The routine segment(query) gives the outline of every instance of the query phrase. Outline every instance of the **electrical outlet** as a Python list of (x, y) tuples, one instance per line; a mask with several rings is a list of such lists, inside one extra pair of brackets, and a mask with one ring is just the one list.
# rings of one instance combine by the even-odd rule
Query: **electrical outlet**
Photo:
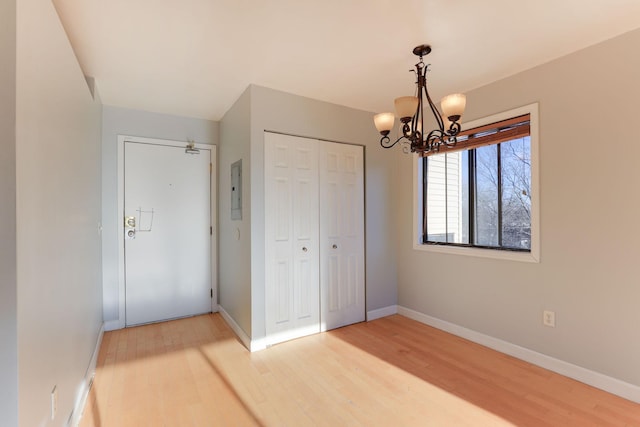
[(51, 393), (51, 420), (54, 420), (56, 415), (58, 403), (58, 395), (57, 386), (54, 386)]
[(553, 311), (552, 311), (547, 310), (543, 311), (543, 324), (546, 326), (551, 327), (555, 327), (555, 312)]

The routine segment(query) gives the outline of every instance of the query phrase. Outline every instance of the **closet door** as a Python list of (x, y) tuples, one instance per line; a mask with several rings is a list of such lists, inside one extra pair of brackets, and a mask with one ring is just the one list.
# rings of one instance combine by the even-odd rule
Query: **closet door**
[(270, 133), (265, 133), (265, 262), (266, 332), (268, 345), (310, 334), (320, 332), (319, 269), (319, 235), (318, 142), (313, 140)]
[(320, 212), (321, 308), (321, 330), (328, 330), (365, 320), (364, 233), (364, 182), (363, 147), (351, 145), (326, 142), (321, 142), (320, 161)]

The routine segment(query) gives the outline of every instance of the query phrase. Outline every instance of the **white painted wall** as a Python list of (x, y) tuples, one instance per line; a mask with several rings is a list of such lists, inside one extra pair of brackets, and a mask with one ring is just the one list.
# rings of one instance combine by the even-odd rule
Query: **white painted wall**
[[(264, 250), (264, 130), (272, 131), (307, 137), (361, 145), (365, 147), (366, 283), (367, 311), (396, 305), (396, 262), (394, 252), (394, 208), (391, 202), (393, 190), (391, 185), (397, 156), (392, 152), (382, 149), (379, 144), (379, 137), (373, 125), (374, 114), (252, 85), (239, 100), (233, 118), (225, 116), (223, 122), (222, 151), (235, 141), (241, 141), (243, 156), (245, 156), (246, 135), (238, 130), (250, 121), (250, 166), (243, 163), (244, 173), (243, 190), (248, 194), (249, 200), (244, 212), (243, 222), (249, 221), (251, 240), (243, 240), (241, 248), (241, 261), (233, 266), (233, 271), (250, 268), (251, 288), (247, 288), (245, 270), (241, 284), (225, 281), (223, 277), (233, 278), (233, 274), (223, 272), (229, 266), (224, 263), (221, 256), (221, 306), (226, 307), (224, 286), (237, 286), (235, 300), (244, 305), (249, 298), (251, 302), (251, 324), (248, 329), (246, 308), (242, 308), (242, 316), (233, 319), (249, 334), (253, 342), (265, 337)], [(230, 197), (228, 186), (223, 183), (225, 171), (229, 166), (222, 163), (223, 158), (229, 163), (235, 161), (237, 156), (224, 157), (221, 153), (220, 218), (228, 215), (222, 203)], [(233, 232), (234, 226), (229, 230), (220, 222), (221, 242), (225, 239), (221, 234)], [(225, 132), (225, 124), (230, 121), (229, 132)], [(235, 139), (234, 129), (240, 132)], [(251, 111), (246, 111), (248, 102)], [(245, 264), (250, 259), (250, 266)], [(221, 245), (220, 252), (225, 251)]]
[[(101, 103), (93, 100), (51, 1), (23, 0), (17, 3), (16, 120), (17, 293), (19, 426), (64, 426), (86, 384), (84, 380), (102, 326), (102, 313), (99, 222), (100, 218), (100, 129)], [(50, 421), (50, 394), (55, 384), (59, 392), (58, 413), (54, 421)]]
[[(398, 301), (399, 305), (618, 379), (634, 385), (640, 385), (640, 341), (638, 337), (640, 289), (637, 263), (640, 253), (636, 223), (640, 204), (636, 189), (640, 176), (637, 160), (640, 156), (640, 145), (632, 129), (638, 114), (637, 101), (640, 97), (640, 56), (632, 54), (640, 44), (640, 29), (467, 93), (468, 107), (464, 120), (469, 121), (530, 103), (539, 102), (540, 132), (541, 260), (539, 264), (432, 253), (412, 250), (412, 189), (411, 158), (404, 158), (398, 172), (394, 204), (400, 213), (396, 226), (398, 235)], [(542, 326), (543, 309), (556, 311), (556, 329)]]
[(134, 136), (181, 141), (191, 140), (197, 143), (217, 145), (218, 141), (219, 126), (218, 122), (200, 119), (175, 116), (109, 106), (104, 105), (102, 113), (102, 214), (103, 237), (102, 241), (103, 297), (104, 321), (109, 322), (118, 321), (119, 314), (118, 267), (118, 221), (122, 220), (122, 216), (117, 210), (118, 193), (117, 182), (117, 139), (118, 135)]
[[(251, 190), (251, 163), (250, 153), (251, 131), (250, 123), (251, 91), (248, 87), (220, 122), (219, 181), (218, 243), (219, 247), (219, 304), (234, 320), (247, 336), (251, 337), (251, 262), (250, 251), (252, 239), (250, 226), (252, 213), (250, 200)], [(242, 158), (242, 201), (243, 211), (241, 220), (231, 220), (231, 164)]]
[(0, 210), (0, 282), (0, 413), (6, 426), (16, 426), (18, 421), (17, 356), (17, 296), (16, 261), (16, 144), (15, 124), (16, 78), (16, 0), (0, 1)]

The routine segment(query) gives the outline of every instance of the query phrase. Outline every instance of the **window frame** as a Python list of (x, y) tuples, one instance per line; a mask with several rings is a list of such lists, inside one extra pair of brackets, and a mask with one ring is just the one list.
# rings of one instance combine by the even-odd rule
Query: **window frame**
[(531, 247), (530, 251), (516, 251), (505, 248), (484, 248), (459, 244), (423, 243), (422, 238), (423, 204), (424, 190), (422, 158), (417, 154), (413, 154), (413, 237), (413, 249), (420, 251), (480, 257), (536, 263), (540, 263), (540, 230), (539, 209), (540, 205), (539, 188), (539, 131), (538, 102), (527, 105), (475, 120), (463, 125), (463, 130), (476, 128), (481, 126), (506, 120), (526, 114), (530, 114), (530, 141), (531, 163)]

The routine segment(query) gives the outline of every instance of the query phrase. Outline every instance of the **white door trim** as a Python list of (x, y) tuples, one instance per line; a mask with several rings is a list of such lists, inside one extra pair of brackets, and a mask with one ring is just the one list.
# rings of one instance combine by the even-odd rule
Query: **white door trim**
[[(125, 280), (124, 227), (124, 142), (134, 142), (177, 147), (186, 147), (187, 141), (177, 141), (122, 135), (118, 135), (117, 150), (117, 219), (116, 217), (118, 240), (118, 320), (106, 322), (110, 324), (104, 326), (109, 330), (125, 328)], [(210, 187), (211, 225), (213, 229), (211, 241), (211, 287), (213, 291), (213, 297), (211, 301), (211, 312), (218, 312), (217, 296), (217, 190), (217, 166), (216, 145), (195, 144), (195, 148), (211, 150), (211, 163), (213, 168), (210, 177)]]

